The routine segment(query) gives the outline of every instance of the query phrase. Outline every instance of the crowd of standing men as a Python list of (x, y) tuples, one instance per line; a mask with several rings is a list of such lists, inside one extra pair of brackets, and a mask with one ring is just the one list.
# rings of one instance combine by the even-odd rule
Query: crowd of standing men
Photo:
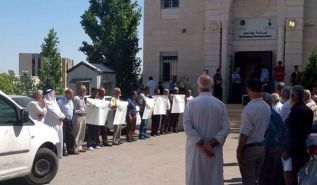
[[(256, 78), (249, 78), (247, 85), (247, 93), (250, 100), (243, 108), (241, 118), (241, 124), (239, 141), (236, 153), (243, 184), (248, 185), (260, 184), (267, 185), (297, 185), (297, 174), (308, 160), (309, 156), (306, 150), (306, 138), (314, 127), (313, 122), (317, 120), (317, 86), (311, 91), (296, 84), (296, 70), (292, 75), (292, 86), (286, 86), (281, 75), (278, 71), (283, 69), (279, 62), (275, 73), (276, 92), (272, 94), (266, 93), (263, 80)], [(222, 147), (230, 131), (229, 118), (226, 107), (222, 101), (222, 79), (219, 70), (215, 76), (215, 81), (205, 73), (198, 78), (199, 96), (193, 99), (191, 89), (187, 89), (186, 100), (186, 105), (183, 122), (184, 130), (187, 136), (186, 153), (186, 184), (191, 185), (197, 184), (206, 185), (223, 184), (223, 154)], [(122, 125), (114, 125), (112, 143), (108, 142), (109, 120), (102, 126), (86, 123), (87, 110), (85, 97), (87, 90), (85, 86), (81, 86), (78, 95), (74, 97), (71, 89), (65, 90), (65, 96), (57, 101), (54, 90), (50, 89), (46, 91), (43, 99), (43, 92), (38, 90), (34, 94), (34, 100), (28, 105), (28, 110), (32, 118), (44, 122), (56, 130), (61, 141), (58, 146), (59, 157), (70, 154), (78, 154), (87, 150), (99, 149), (103, 146), (122, 145), (121, 135)], [(128, 104), (126, 118), (126, 142), (132, 142), (136, 141), (135, 135), (137, 114), (142, 118), (145, 111), (147, 98), (159, 95), (165, 95), (167, 113), (160, 115), (152, 115), (151, 122), (151, 134), (147, 133), (147, 119), (141, 119), (139, 130), (139, 139), (145, 139), (178, 131), (179, 113), (171, 113), (174, 96), (179, 93), (175, 77), (168, 84), (156, 83), (151, 76), (143, 89), (139, 92), (133, 91), (127, 100)], [(120, 88), (115, 88), (109, 106), (112, 112), (109, 117), (113, 119), (120, 100), (121, 92)], [(92, 88), (90, 98), (104, 100), (107, 94), (104, 88), (98, 89)], [(86, 131), (87, 127), (87, 146), (83, 147)], [(214, 95), (211, 93), (214, 86)]]
[[(108, 137), (113, 120), (120, 101), (121, 93), (120, 88), (114, 88), (114, 94), (110, 100), (109, 107), (110, 111), (108, 113), (107, 120), (104, 125), (100, 126), (93, 123), (89, 123), (86, 119), (87, 109), (87, 98), (102, 100), (106, 100), (107, 94), (105, 88), (92, 88), (90, 97), (86, 96), (87, 90), (85, 86), (81, 86), (78, 91), (78, 95), (74, 97), (74, 93), (72, 89), (65, 89), (65, 95), (57, 100), (53, 89), (47, 89), (44, 94), (41, 90), (35, 91), (33, 95), (34, 100), (30, 102), (27, 108), (31, 118), (45, 123), (52, 127), (57, 131), (60, 141), (58, 144), (58, 157), (72, 155), (76, 155), (81, 152), (92, 151), (100, 148), (104, 146), (110, 146), (123, 144), (121, 139), (122, 125), (113, 125), (113, 137), (112, 142), (108, 142)], [(179, 93), (179, 90), (174, 83), (172, 94), (168, 88), (164, 88), (160, 91), (161, 87), (151, 77), (148, 83), (138, 92), (133, 90), (127, 100), (128, 104), (126, 118), (126, 141), (131, 142), (138, 141), (135, 137), (137, 117), (138, 113), (143, 118), (143, 114), (145, 109), (147, 99), (159, 95), (166, 95), (164, 101), (166, 101), (167, 110), (166, 114), (158, 115), (152, 115), (151, 131), (148, 135), (147, 128), (148, 119), (143, 119), (142, 118), (139, 128), (139, 135), (138, 139), (143, 140), (148, 138), (166, 134), (178, 132), (179, 113), (171, 113), (171, 109), (174, 95)], [(189, 93), (188, 100), (192, 99), (191, 90), (188, 90)], [(85, 139), (87, 142), (84, 148), (83, 143)]]
[[(317, 124), (317, 86), (310, 91), (297, 84), (296, 80), (296, 76), (298, 72), (298, 66), (294, 67), (295, 71), (292, 74), (291, 80), (292, 86), (288, 86), (283, 82), (285, 73), (280, 61), (274, 72), (274, 78), (276, 86), (276, 92), (271, 94), (265, 92), (265, 83), (259, 78), (249, 78), (247, 85), (247, 94), (250, 101), (245, 104), (242, 110), (239, 143), (236, 151), (236, 155), (242, 179), (242, 185), (298, 185), (297, 176), (299, 170), (309, 161), (309, 155), (306, 148), (306, 140), (309, 134), (316, 130)], [(223, 175), (223, 160), (222, 147), (229, 132), (229, 119), (226, 107), (215, 95), (212, 95), (212, 87), (217, 85), (217, 79), (214, 80), (209, 76), (205, 74), (198, 77), (199, 96), (188, 103), (184, 114), (184, 129), (187, 136), (186, 163), (186, 185), (192, 185), (196, 184), (205, 185), (224, 184)]]

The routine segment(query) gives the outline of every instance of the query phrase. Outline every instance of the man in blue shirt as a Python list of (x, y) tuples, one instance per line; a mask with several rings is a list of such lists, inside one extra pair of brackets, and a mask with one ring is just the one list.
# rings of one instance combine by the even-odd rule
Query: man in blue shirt
[(270, 122), (265, 134), (264, 144), (265, 148), (265, 159), (262, 168), (260, 178), (260, 184), (280, 185), (284, 184), (283, 172), (283, 168), (281, 160), (282, 151), (283, 151), (282, 147), (284, 139), (286, 135), (286, 127), (281, 117), (272, 107), (272, 95), (268, 93), (263, 93), (263, 99), (271, 108), (271, 113)]
[(147, 129), (146, 131), (147, 123), (148, 119), (143, 119), (143, 114), (145, 110), (146, 102), (146, 98), (147, 98), (149, 94), (149, 90), (150, 90), (148, 86), (144, 87), (142, 94), (141, 92), (138, 99), (138, 104), (140, 105), (140, 109), (141, 123), (139, 129), (139, 139), (145, 139), (150, 137), (147, 134)]
[(78, 154), (78, 152), (74, 150), (74, 137), (72, 133), (73, 131), (72, 119), (73, 117), (74, 107), (72, 99), (73, 97), (73, 91), (70, 89), (66, 89), (64, 97), (58, 100), (58, 104), (60, 108), (62, 113), (65, 115), (65, 119), (63, 121), (63, 129), (64, 147), (65, 145), (63, 152), (63, 156), (67, 156), (69, 154)]
[(138, 95), (136, 91), (132, 91), (131, 96), (128, 100), (128, 104), (127, 117), (126, 119), (127, 123), (127, 142), (137, 141), (134, 139), (134, 135), (136, 127), (136, 117), (137, 111), (136, 107), (137, 105), (137, 101)]

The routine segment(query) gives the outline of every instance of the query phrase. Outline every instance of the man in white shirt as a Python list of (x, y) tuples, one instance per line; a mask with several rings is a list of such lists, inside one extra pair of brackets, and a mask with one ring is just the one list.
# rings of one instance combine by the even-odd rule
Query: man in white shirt
[(44, 118), (47, 112), (47, 105), (44, 98), (43, 93), (43, 91), (39, 90), (38, 90), (33, 93), (33, 95), (34, 101), (32, 101), (28, 104), (27, 109), (28, 112), (30, 117), (35, 120), (37, 120), (43, 122), (44, 120)]
[(197, 83), (198, 83), (200, 93), (198, 97), (188, 102), (185, 110), (183, 123), (186, 136), (187, 136), (186, 151), (186, 185), (217, 185), (224, 184), (223, 175), (223, 145), (230, 130), (228, 113), (223, 102), (212, 96), (211, 87), (213, 83), (211, 77), (207, 75), (201, 75), (198, 79)]
[(283, 105), (281, 109), (280, 115), (281, 115), (283, 121), (285, 122), (289, 115), (291, 111), (290, 99), (291, 91), (292, 88), (289, 86), (287, 86), (283, 88), (281, 92), (281, 97)]
[(247, 87), (248, 95), (251, 99), (251, 100), (244, 108), (242, 112), (241, 121), (240, 135), (239, 142), (237, 150), (237, 158), (239, 165), (242, 178), (242, 185), (253, 185), (258, 184), (260, 172), (265, 158), (264, 137), (266, 131), (270, 122), (271, 113), (271, 109), (269, 105), (263, 100), (262, 95), (262, 82), (256, 79), (251, 79), (248, 83)]
[(154, 92), (158, 87), (158, 83), (154, 80), (152, 76), (151, 77), (150, 75), (149, 80), (146, 84), (145, 86), (149, 87), (150, 89), (149, 95), (151, 98), (154, 94)]
[(283, 104), (280, 102), (280, 98), (278, 94), (277, 93), (273, 93), (271, 96), (272, 100), (272, 107), (276, 112), (280, 114)]
[(186, 98), (185, 96), (186, 100), (185, 98), (186, 103), (192, 100), (193, 99), (195, 98), (192, 96), (192, 90), (191, 89), (187, 89)]

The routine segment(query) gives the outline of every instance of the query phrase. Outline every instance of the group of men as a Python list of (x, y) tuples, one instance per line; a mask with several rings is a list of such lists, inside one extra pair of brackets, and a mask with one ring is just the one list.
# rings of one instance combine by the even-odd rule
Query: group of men
[[(107, 116), (107, 120), (104, 125), (97, 125), (86, 120), (87, 108), (87, 98), (91, 99), (106, 100), (107, 91), (103, 88), (92, 88), (90, 97), (86, 97), (87, 91), (86, 86), (81, 86), (78, 91), (78, 95), (74, 97), (74, 93), (72, 89), (65, 89), (65, 95), (56, 101), (55, 91), (51, 89), (45, 91), (44, 96), (42, 91), (38, 90), (34, 92), (33, 96), (34, 100), (30, 102), (27, 108), (32, 119), (41, 121), (56, 129), (60, 140), (58, 147), (58, 157), (78, 154), (87, 150), (93, 151), (104, 146), (108, 146), (119, 145), (123, 143), (121, 137), (122, 125), (113, 125), (113, 137), (112, 142), (108, 142), (109, 128), (113, 121), (115, 116), (116, 110), (120, 102), (121, 92), (120, 88), (115, 88), (109, 104), (109, 111)], [(179, 113), (171, 113), (171, 107), (174, 95), (179, 93), (178, 87), (174, 87), (174, 91), (171, 95), (168, 89), (162, 90), (166, 98), (166, 105), (168, 105), (166, 114), (152, 115), (151, 135), (147, 134), (147, 125), (148, 119), (141, 119), (139, 130), (139, 139), (143, 140), (148, 138), (173, 132), (178, 133)], [(150, 96), (150, 90), (149, 86), (145, 86), (139, 94), (137, 91), (132, 91), (127, 101), (128, 102), (126, 118), (126, 138), (127, 142), (133, 142), (137, 140), (134, 136), (136, 129), (137, 114), (140, 114), (140, 118), (143, 118), (143, 114), (146, 106), (146, 100), (160, 94), (160, 89), (155, 89), (154, 94)], [(193, 98), (189, 89), (189, 95), (188, 100)], [(83, 142), (86, 138), (87, 144), (83, 148)]]
[[(314, 88), (312, 96), (309, 90), (305, 90), (302, 86), (298, 85), (292, 86), (287, 86), (283, 83), (277, 84), (277, 93), (270, 94), (263, 92), (263, 83), (258, 79), (249, 79), (247, 86), (247, 92), (251, 101), (242, 109), (240, 135), (236, 155), (242, 179), (242, 184), (247, 185), (263, 184), (264, 185), (297, 185), (297, 174), (302, 167), (308, 162), (308, 154), (306, 148), (306, 138), (312, 130), (313, 123), (317, 118), (317, 107), (315, 102), (312, 97), (317, 98), (317, 88)], [(186, 184), (190, 185), (197, 184), (203, 185), (224, 184), (223, 175), (223, 162), (222, 147), (229, 132), (229, 118), (225, 105), (211, 94), (213, 79), (207, 75), (203, 75), (198, 78), (199, 96), (187, 103), (186, 109), (184, 115), (184, 129), (187, 136), (186, 163)]]
[(57, 145), (58, 158), (63, 155), (74, 154), (79, 154), (79, 152), (83, 152), (87, 151), (83, 147), (83, 142), (85, 138), (86, 124), (86, 106), (85, 102), (86, 88), (84, 86), (80, 87), (78, 96), (73, 97), (74, 92), (70, 89), (65, 90), (65, 96), (58, 100), (57, 101), (54, 89), (49, 89), (45, 91), (43, 96), (43, 91), (39, 90), (35, 91), (33, 95), (34, 100), (29, 103), (27, 107), (29, 114), (32, 119), (37, 120), (43, 122), (56, 130), (60, 141)]

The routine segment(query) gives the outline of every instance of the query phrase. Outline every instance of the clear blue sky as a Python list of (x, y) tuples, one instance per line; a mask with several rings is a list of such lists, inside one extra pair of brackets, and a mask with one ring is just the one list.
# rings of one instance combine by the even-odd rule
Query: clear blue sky
[[(62, 56), (73, 59), (77, 63), (86, 59), (85, 55), (78, 50), (83, 40), (90, 40), (80, 25), (80, 17), (89, 6), (89, 0), (1, 0), (0, 3), (0, 60), (0, 72), (6, 72), (11, 69), (18, 73), (18, 53), (37, 53), (41, 51), (40, 47), (50, 28), (54, 28), (58, 35), (60, 41), (59, 48)], [(140, 41), (139, 46), (143, 48), (143, 17), (139, 29), (139, 35)], [(138, 0), (139, 5), (143, 7), (143, 0)], [(138, 56), (142, 58), (143, 54), (141, 50)]]

